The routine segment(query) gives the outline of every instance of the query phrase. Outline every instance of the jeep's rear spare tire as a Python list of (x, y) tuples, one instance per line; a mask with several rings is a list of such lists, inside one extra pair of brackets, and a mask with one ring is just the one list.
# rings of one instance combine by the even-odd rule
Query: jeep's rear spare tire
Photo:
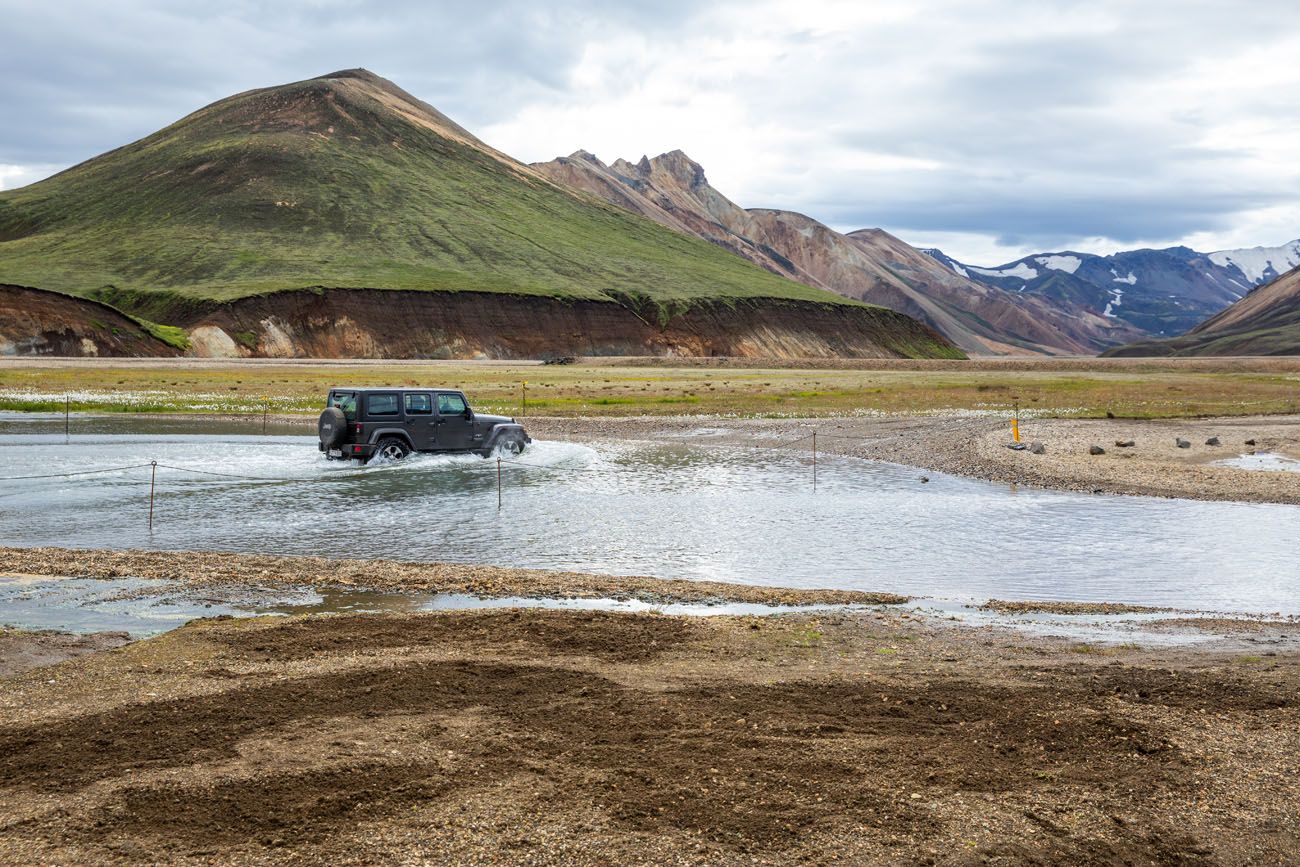
[(346, 433), (347, 420), (344, 414), (338, 407), (330, 407), (323, 411), (318, 420), (318, 433), (320, 441), (327, 449), (335, 447), (342, 442)]

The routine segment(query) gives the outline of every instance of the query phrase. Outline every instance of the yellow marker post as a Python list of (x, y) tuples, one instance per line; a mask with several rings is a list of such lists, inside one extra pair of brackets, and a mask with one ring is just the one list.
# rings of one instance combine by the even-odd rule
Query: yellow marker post
[(1014, 419), (1011, 422), (1012, 433), (1014, 442), (1019, 443), (1021, 442), (1018, 420)]

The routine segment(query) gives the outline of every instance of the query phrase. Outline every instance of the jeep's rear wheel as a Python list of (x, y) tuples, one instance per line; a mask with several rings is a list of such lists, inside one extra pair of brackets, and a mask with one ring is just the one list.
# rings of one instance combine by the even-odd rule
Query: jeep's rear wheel
[(376, 450), (375, 457), (382, 457), (387, 460), (394, 461), (399, 461), (407, 457), (412, 449), (402, 440), (395, 437), (386, 437), (379, 440)]

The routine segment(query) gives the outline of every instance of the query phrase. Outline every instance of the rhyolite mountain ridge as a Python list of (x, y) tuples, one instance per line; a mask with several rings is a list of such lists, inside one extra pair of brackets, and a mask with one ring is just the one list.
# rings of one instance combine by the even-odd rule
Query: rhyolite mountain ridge
[(1154, 337), (1181, 335), (1263, 285), (1300, 264), (1300, 239), (1278, 247), (1261, 247), (1203, 253), (1184, 247), (1124, 251), (1104, 256), (1070, 251), (1034, 254), (993, 268), (975, 266), (955, 260), (935, 248), (924, 251), (957, 274), (988, 285), (1060, 303), (1079, 305), (1110, 318), (1126, 322)]
[(590, 152), (579, 152), (531, 167), (550, 178), (686, 234), (697, 236), (778, 274), (818, 288), (904, 312), (930, 325), (969, 354), (1093, 354), (1104, 348), (1140, 338), (1145, 332), (1082, 305), (987, 285), (961, 275), (881, 229), (866, 229), (844, 234), (802, 214), (781, 210), (740, 207), (710, 185), (701, 166), (679, 150), (633, 163), (621, 158), (607, 165)]
[(1143, 341), (1110, 350), (1105, 354), (1119, 357), (1160, 356), (1300, 355), (1300, 266), (1255, 289), (1242, 298), (1181, 336), (1159, 340)]
[(788, 279), (702, 240), (565, 187), (485, 144), (437, 110), (366, 70), (349, 70), (290, 84), (250, 91), (218, 101), (147, 137), (23, 188), (0, 192), (0, 294), (13, 303), (46, 311), (66, 300), (57, 317), (6, 318), (0, 331), (0, 351), (161, 354), (182, 349), (199, 355), (419, 357), (532, 357), (575, 354), (640, 354), (814, 356), (961, 356), (948, 341), (917, 320)]

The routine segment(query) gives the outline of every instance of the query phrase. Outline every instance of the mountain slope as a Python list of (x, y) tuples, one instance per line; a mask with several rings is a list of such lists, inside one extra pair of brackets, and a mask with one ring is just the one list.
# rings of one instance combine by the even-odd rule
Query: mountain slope
[(1139, 356), (1224, 355), (1300, 355), (1300, 267), (1256, 289), (1234, 304), (1203, 322), (1182, 336), (1166, 340), (1141, 342), (1117, 348), (1106, 354), (1127, 357)]
[(1032, 255), (994, 268), (984, 268), (957, 261), (937, 250), (924, 251), (958, 274), (989, 285), (1058, 302), (1080, 305), (1107, 318), (1118, 319), (1155, 336), (1180, 335), (1244, 296), (1252, 289), (1300, 263), (1300, 240), (1281, 247), (1201, 253), (1185, 247), (1124, 251), (1105, 256), (1070, 251)]
[(1139, 335), (1125, 326), (1082, 310), (1063, 310), (1035, 298), (1021, 298), (956, 275), (898, 239), (879, 230), (863, 230), (845, 236), (808, 217), (789, 211), (741, 208), (710, 186), (701, 167), (679, 150), (634, 163), (619, 159), (608, 166), (586, 151), (531, 166), (548, 177), (649, 218), (678, 231), (695, 235), (777, 273), (812, 286), (900, 311), (924, 321), (966, 351), (979, 354), (1037, 353), (1088, 354)]
[[(215, 103), (148, 137), (22, 189), (0, 192), (0, 281), (108, 300), (154, 319), (196, 327), (237, 299), (290, 290), (372, 289), (500, 294), (619, 305), (626, 319), (665, 323), (699, 305), (752, 305), (774, 300), (837, 308), (849, 319), (883, 315), (752, 266), (716, 247), (566, 189), (486, 145), (437, 110), (366, 70), (350, 70), (291, 84), (246, 92)], [(895, 318), (885, 318), (900, 327), (899, 345), (911, 352), (950, 351), (941, 340)], [(265, 326), (235, 348), (264, 354), (276, 346), (276, 337)], [(892, 353), (897, 350), (862, 344), (859, 351)], [(436, 355), (447, 346), (432, 346), (423, 351)]]

